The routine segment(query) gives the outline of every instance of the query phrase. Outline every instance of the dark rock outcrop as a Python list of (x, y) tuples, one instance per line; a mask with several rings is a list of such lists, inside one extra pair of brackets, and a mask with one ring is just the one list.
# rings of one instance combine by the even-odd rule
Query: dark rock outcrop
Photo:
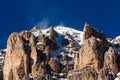
[(103, 70), (99, 70), (99, 72), (93, 70), (89, 68), (82, 68), (84, 69), (73, 70), (68, 73), (67, 78), (69, 80), (114, 80), (114, 79), (116, 75), (114, 73), (110, 73), (109, 71), (102, 69)]
[(52, 70), (53, 71), (57, 73), (61, 72), (60, 71), (60, 67), (59, 64), (57, 60), (53, 58), (51, 58), (48, 64), (50, 65), (50, 67)]
[(7, 51), (0, 50), (0, 80), (3, 80), (3, 71), (4, 59), (6, 52)]
[(51, 49), (56, 50), (59, 48), (59, 47), (56, 42), (56, 33), (53, 28), (52, 26), (49, 30), (50, 35), (48, 36), (47, 41), (47, 45), (49, 45)]

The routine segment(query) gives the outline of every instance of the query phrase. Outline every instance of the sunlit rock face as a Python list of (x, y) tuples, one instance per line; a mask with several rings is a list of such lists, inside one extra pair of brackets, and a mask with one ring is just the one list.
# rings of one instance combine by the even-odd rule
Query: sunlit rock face
[[(22, 38), (24, 37), (22, 36), (21, 36), (17, 33), (12, 33), (9, 37), (7, 44), (7, 49), (5, 58), (4, 69), (3, 67), (4, 80), (19, 80), (23, 78), (25, 74), (28, 74), (29, 72), (29, 64), (30, 64), (29, 60), (29, 56), (26, 50), (25, 51), (25, 46), (27, 45), (27, 42), (26, 45), (25, 44)], [(24, 40), (28, 40), (28, 37), (31, 37), (27, 35), (25, 38), (27, 38)]]
[[(19, 33), (12, 33), (9, 37), (7, 43), (6, 55), (4, 61), (5, 61), (4, 64), (3, 71), (0, 75), (3, 76), (4, 80), (26, 80), (27, 75), (29, 77), (30, 77), (29, 75), (33, 76), (30, 78), (32, 79), (37, 79), (42, 80), (44, 76), (44, 79), (47, 79), (48, 77), (52, 79), (52, 75), (51, 77), (50, 74), (54, 75), (50, 72), (59, 73), (60, 71), (60, 64), (57, 59), (55, 59), (52, 55), (51, 51), (54, 50), (56, 50), (60, 47), (57, 44), (56, 39), (55, 32), (53, 28), (51, 28), (48, 30), (50, 35), (49, 36), (45, 36), (45, 35), (41, 33), (42, 34), (38, 34), (40, 35), (36, 37), (32, 32), (33, 31), (23, 31)], [(60, 75), (55, 75), (58, 76)], [(3, 75), (4, 73), (4, 77)]]
[(107, 50), (108, 47), (107, 46), (108, 43), (106, 39), (104, 39), (106, 38), (101, 36), (104, 36), (103, 33), (101, 33), (96, 30), (92, 28), (87, 24), (85, 24), (84, 29), (83, 38), (83, 42), (80, 49), (79, 54), (76, 54), (75, 61), (76, 59), (75, 64), (75, 69), (81, 68), (87, 65), (91, 65), (91, 68), (92, 66), (94, 70), (98, 70), (103, 68), (104, 62), (104, 54)]
[[(75, 59), (74, 70), (69, 73), (68, 74), (68, 79), (71, 80), (100, 80), (113, 80), (115, 77), (115, 73), (119, 72), (118, 71), (117, 59), (113, 48), (108, 45), (111, 43), (107, 42), (107, 41), (104, 34), (99, 32), (95, 29), (91, 28), (88, 24), (85, 24), (84, 28), (83, 37), (83, 42), (80, 49), (78, 54), (76, 54)], [(108, 75), (103, 75), (106, 74)]]
[(114, 49), (111, 47), (110, 46), (108, 50), (104, 55), (104, 69), (108, 70), (115, 73), (118, 73), (118, 66), (116, 60), (117, 62), (117, 60)]
[(116, 78), (116, 74), (120, 71), (120, 43), (119, 45), (120, 40), (119, 37), (118, 37), (114, 39), (106, 39), (105, 34), (100, 32), (99, 33), (97, 29), (92, 28), (87, 22), (84, 26), (83, 32), (74, 29), (61, 26), (54, 27), (50, 27), (45, 29), (40, 29), (42, 28), (35, 27), (29, 31), (22, 31), (19, 33), (13, 32), (9, 37), (7, 43), (7, 48), (4, 50), (0, 51), (0, 80), (113, 80)]

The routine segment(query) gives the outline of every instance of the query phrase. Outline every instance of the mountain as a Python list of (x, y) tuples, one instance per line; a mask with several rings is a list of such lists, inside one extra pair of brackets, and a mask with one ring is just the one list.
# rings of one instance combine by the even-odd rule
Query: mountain
[(38, 27), (33, 27), (31, 30), (27, 31), (24, 30), (19, 33), (13, 32), (9, 37), (7, 43), (7, 47), (5, 50), (1, 50), (0, 53), (0, 80), (4, 79), (5, 80), (111, 80), (118, 79), (119, 77), (117, 78), (117, 73), (119, 73), (120, 67), (120, 38), (119, 36), (114, 39), (108, 38), (106, 38), (104, 33), (100, 32), (96, 29), (92, 28), (89, 24), (85, 23), (83, 31), (76, 30), (68, 27), (60, 26), (46, 28)]

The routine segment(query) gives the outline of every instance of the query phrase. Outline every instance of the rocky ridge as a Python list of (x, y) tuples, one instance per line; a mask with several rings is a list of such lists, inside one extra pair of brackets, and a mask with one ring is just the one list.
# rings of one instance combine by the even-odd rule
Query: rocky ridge
[(118, 73), (120, 68), (118, 65), (119, 65), (119, 62), (116, 60), (119, 60), (118, 54), (116, 54), (113, 46), (111, 46), (115, 43), (111, 43), (106, 40), (108, 39), (106, 39), (104, 34), (100, 32), (98, 32), (98, 30), (92, 28), (87, 24), (86, 23), (84, 27), (83, 40), (83, 44), (82, 42), (81, 47), (78, 54), (76, 54), (75, 59), (74, 70), (70, 71), (68, 74), (67, 79), (70, 80), (114, 80), (116, 76), (116, 73)]
[[(116, 77), (120, 69), (120, 56), (119, 52), (120, 50), (120, 46), (119, 41), (120, 43), (119, 37), (118, 37), (114, 39), (106, 39), (105, 34), (100, 32), (99, 33), (97, 29), (92, 28), (89, 24), (85, 24), (84, 27), (83, 32), (70, 28), (59, 26), (55, 27), (51, 27), (47, 29), (40, 29), (36, 27), (35, 27), (29, 31), (22, 31), (19, 33), (12, 33), (8, 38), (6, 51), (1, 51), (0, 58), (2, 68), (0, 68), (1, 69), (0, 76), (3, 76), (3, 80), (114, 80)], [(2, 80), (2, 77), (1, 78), (0, 80)], [(5, 60), (4, 58), (5, 55)]]
[[(28, 31), (22, 31), (19, 33), (12, 33), (9, 37), (7, 43), (6, 53), (4, 61), (3, 76), (4, 80), (30, 80), (28, 79), (37, 80), (45, 80), (62, 79), (66, 78), (68, 71), (73, 69), (73, 55), (77, 52), (80, 47), (78, 42), (81, 42), (81, 38), (75, 37), (76, 38), (76, 39), (73, 38), (74, 36), (71, 35), (64, 31), (65, 30), (61, 31), (63, 27), (58, 27), (54, 28), (52, 27), (48, 29), (41, 30), (37, 28), (33, 28), (32, 30)], [(77, 34), (83, 35), (82, 34), (82, 32), (75, 30), (77, 31), (74, 31), (75, 36), (77, 36)], [(69, 33), (70, 28), (67, 28)], [(63, 36), (61, 33), (61, 32), (64, 34)], [(78, 39), (79, 41), (76, 40)], [(60, 32), (57, 32), (58, 31)], [(70, 68), (67, 68), (68, 67)]]

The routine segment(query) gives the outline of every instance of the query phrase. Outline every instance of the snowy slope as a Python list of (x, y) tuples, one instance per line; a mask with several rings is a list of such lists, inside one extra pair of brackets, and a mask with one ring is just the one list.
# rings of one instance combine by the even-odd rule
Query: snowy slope
[[(59, 36), (58, 34), (58, 38), (60, 35), (64, 35), (65, 37), (66, 33), (72, 36), (74, 40), (76, 40), (79, 44), (80, 46), (81, 43), (83, 32), (72, 28), (61, 26), (55, 26), (54, 29), (56, 32), (60, 34)], [(35, 36), (41, 35), (39, 34), (41, 33), (48, 36), (50, 34), (46, 32), (50, 29), (48, 28), (46, 29), (41, 29), (33, 33)], [(66, 36), (66, 38), (67, 38), (67, 37)]]
[[(75, 46), (75, 47), (79, 49), (82, 42), (82, 40), (83, 32), (72, 28), (61, 26), (55, 26), (54, 29), (57, 34), (56, 39), (57, 43), (60, 47), (57, 51), (53, 51), (51, 52), (55, 55), (53, 56), (57, 56), (57, 54), (63, 52), (63, 51), (67, 53), (75, 52), (74, 51), (73, 49), (72, 51), (72, 47), (71, 49), (69, 44), (67, 47), (63, 47), (61, 43), (61, 41), (66, 39), (67, 40), (70, 42), (73, 42)], [(50, 33), (48, 33), (49, 29), (49, 28), (45, 29), (40, 29), (35, 32), (32, 33), (36, 36), (43, 34), (47, 36), (49, 36)], [(74, 54), (70, 54), (72, 55), (68, 54), (69, 56), (74, 57)]]
[(117, 37), (111, 40), (111, 43), (114, 49), (117, 54), (120, 54), (120, 36), (117, 36)]
[(72, 28), (65, 27), (61, 26), (58, 26), (54, 27), (54, 30), (60, 34), (65, 35), (66, 33), (72, 36), (74, 40), (76, 40), (79, 44), (80, 46), (81, 43), (83, 32), (78, 30), (76, 30)]
[(117, 36), (116, 38), (111, 41), (111, 43), (117, 44), (120, 43), (120, 36)]
[[(68, 64), (73, 65), (74, 63), (74, 57), (75, 55), (78, 51), (82, 42), (82, 40), (83, 32), (72, 28), (61, 26), (56, 26), (55, 25), (54, 30), (56, 33), (56, 37), (55, 35), (57, 44), (59, 47), (60, 48), (54, 51), (55, 50), (51, 50), (52, 55), (54, 58), (54, 59), (58, 60), (59, 62), (65, 66)], [(39, 29), (36, 31), (32, 33), (36, 36), (36, 37), (42, 34), (46, 35), (44, 36), (48, 36), (50, 35), (49, 30), (49, 28), (45, 29)], [(66, 61), (60, 61), (61, 60), (57, 57), (61, 55), (64, 56), (66, 55), (70, 57), (71, 58), (73, 58), (68, 62), (66, 64)], [(64, 43), (68, 42), (70, 43), (64, 46), (63, 43), (62, 45), (63, 41)], [(65, 73), (58, 73), (57, 73), (59, 76), (62, 76), (60, 75)], [(67, 79), (61, 78), (58, 80), (65, 80)], [(43, 44), (41, 43), (36, 43), (39, 44)], [(52, 73), (52, 74), (56, 74), (56, 73)]]

